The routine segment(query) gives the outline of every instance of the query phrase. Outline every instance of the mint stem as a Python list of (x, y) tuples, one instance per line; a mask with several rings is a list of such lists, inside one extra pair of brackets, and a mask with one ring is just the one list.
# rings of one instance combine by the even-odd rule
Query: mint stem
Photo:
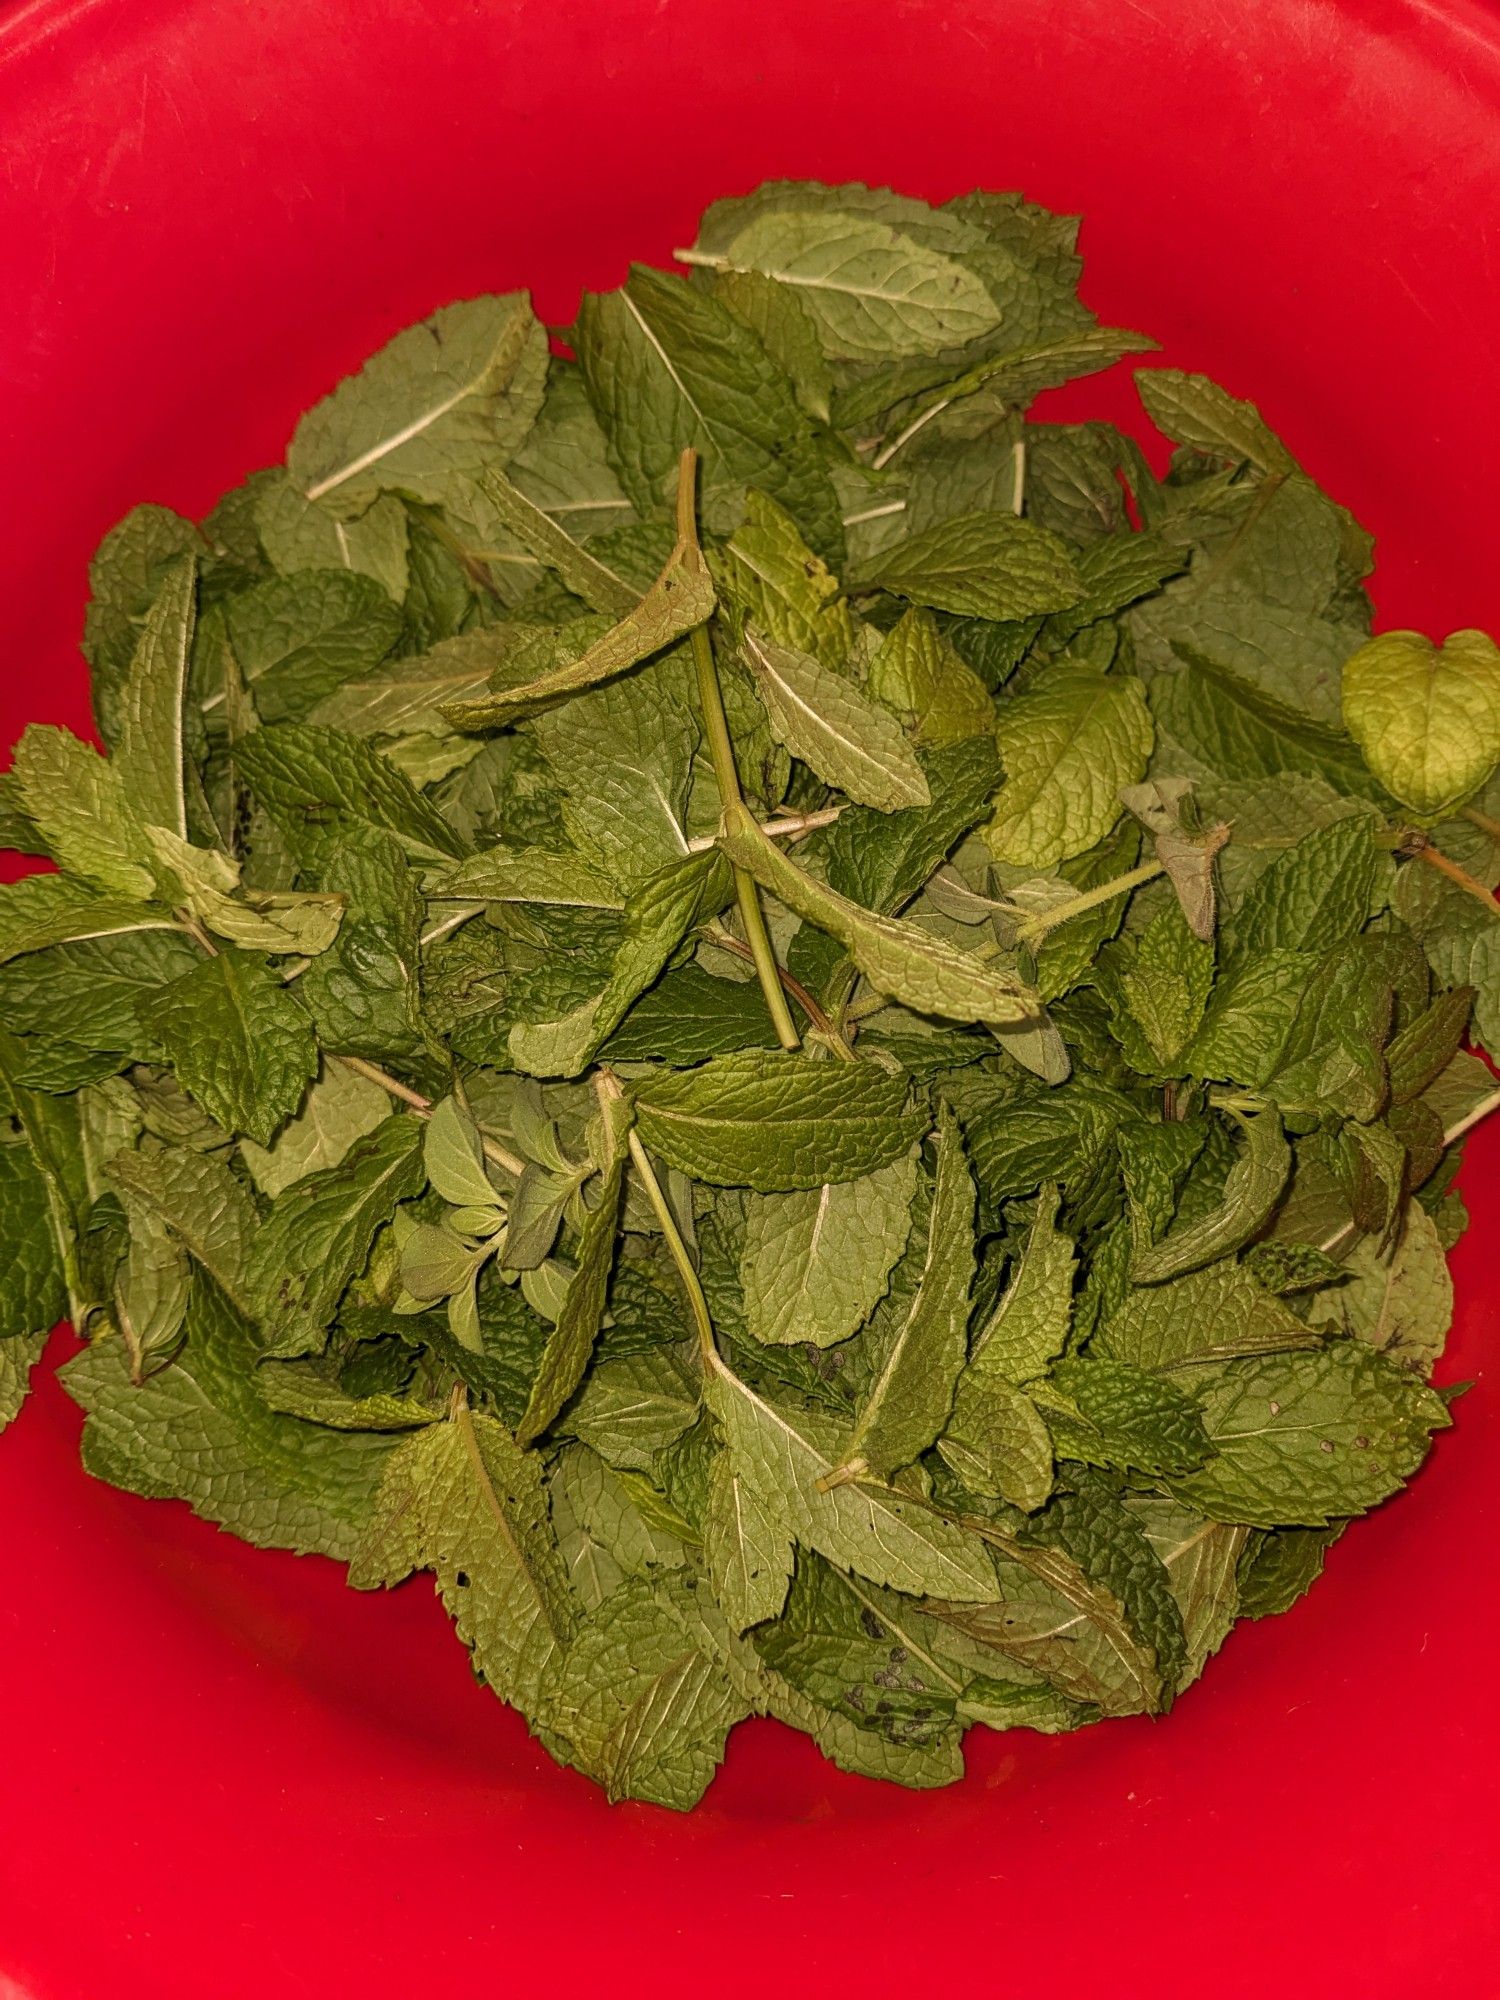
[(631, 1159), (639, 1174), (687, 1296), (705, 1364), (712, 1367), (722, 1367), (716, 1348), (711, 1314), (699, 1276), (655, 1172), (651, 1160), (633, 1129), (626, 1137)]
[[(733, 747), (708, 631), (702, 624), (690, 634), (700, 705), (722, 807), (742, 804)], [(733, 880), (741, 920), (768, 1011), (781, 1046), (791, 1052), (802, 1045), (778, 977), (776, 962), (754, 881), (744, 870), (734, 867)], [(685, 552), (684, 567), (701, 567), (702, 555), (697, 535), (694, 500), (697, 452), (688, 446), (680, 458), (677, 497), (677, 530)]]
[[(340, 1054), (331, 1057), (346, 1068), (374, 1083), (405, 1104), (419, 1117), (427, 1118), (433, 1109), (433, 1101), (370, 1062), (355, 1056)], [(484, 1157), (518, 1180), (525, 1170), (525, 1162), (510, 1152), (482, 1127), (478, 1127)]]
[(1421, 845), (1416, 848), (1414, 857), (1428, 864), (1482, 904), (1493, 914), (1500, 912), (1500, 904), (1488, 888), (1424, 837)]
[(1022, 943), (1033, 944), (1058, 926), (1087, 911), (1128, 893), (1165, 872), (1164, 864), (1158, 860), (1152, 860), (1050, 909), (1022, 919), (1017, 926), (1017, 937)]

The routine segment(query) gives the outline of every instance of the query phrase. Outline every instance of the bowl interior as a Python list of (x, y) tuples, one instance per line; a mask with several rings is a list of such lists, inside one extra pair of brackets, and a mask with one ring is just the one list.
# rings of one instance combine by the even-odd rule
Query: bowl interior
[[(545, 315), (566, 324), (581, 286), (617, 283), (630, 257), (663, 262), (709, 198), (776, 174), (868, 179), (936, 198), (990, 184), (1085, 214), (1086, 297), (1104, 318), (1155, 334), (1168, 359), (1251, 395), (1319, 480), (1377, 532), (1381, 623), (1500, 628), (1491, 503), (1500, 469), (1493, 251), (1485, 228), (1500, 174), (1500, 33), (1478, 6), (1277, 0), (1231, 14), (1209, 0), (765, 0), (751, 13), (715, 0), (329, 0), (248, 8), (169, 0), (44, 1), (0, 15), (0, 233), (10, 274), (0, 299), (9, 527), (0, 564), (6, 741), (30, 718), (84, 724), (80, 628), (87, 558), (103, 531), (140, 498), (199, 513), (250, 469), (279, 458), (294, 416), (394, 330), (451, 298), (530, 284)], [(186, 1514), (90, 1483), (76, 1465), (77, 1413), (49, 1381), (0, 1449), (0, 1681), (11, 1717), (0, 1841), (0, 1995), (236, 2000), (265, 1994), (475, 1992), (544, 1969), (573, 1990), (636, 1965), (657, 1990), (746, 1989), (795, 1965), (816, 1981), (985, 1973), (997, 1992), (1045, 1974), (1111, 1975), (1119, 1992), (1487, 1994), (1496, 1932), (1490, 1792), (1500, 1723), (1485, 1693), (1500, 1617), (1485, 1571), (1500, 1499), (1500, 1408), (1489, 1381), (1500, 1133), (1477, 1138), (1463, 1182), (1476, 1221), (1458, 1256), (1459, 1321), (1441, 1379), (1479, 1379), (1414, 1492), (1348, 1536), (1313, 1595), (1286, 1618), (1243, 1629), (1169, 1721), (1111, 1723), (1067, 1739), (974, 1736), (964, 1785), (924, 1797), (841, 1776), (775, 1724), (744, 1725), (704, 1806), (689, 1818), (604, 1804), (475, 1684), (425, 1585), (358, 1597), (327, 1562), (253, 1553)], [(1137, 419), (1124, 373), (1050, 399), (1049, 414)]]

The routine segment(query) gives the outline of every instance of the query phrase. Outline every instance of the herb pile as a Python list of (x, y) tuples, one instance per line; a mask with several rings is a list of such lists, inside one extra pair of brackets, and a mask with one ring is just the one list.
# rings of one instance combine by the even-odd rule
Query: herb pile
[(681, 275), (636, 268), (620, 291), (586, 298), (560, 355), (521, 293), (454, 304), (396, 338), (298, 424), (283, 466), (251, 477), (200, 524), (142, 505), (100, 547), (84, 639), (103, 754), (56, 726), (29, 727), (0, 786), (4, 840), (57, 865), (0, 891), (1, 1416), (15, 1415), (51, 1324), (66, 1315), (86, 1344), (64, 1367), (91, 1473), (192, 1507), (252, 1543), (334, 1555), (363, 1589), (431, 1571), (480, 1677), (611, 1796), (693, 1804), (741, 1716), (777, 1715), (847, 1769), (926, 1787), (957, 1778), (965, 1727), (1058, 1729), (1171, 1706), (1239, 1619), (1284, 1610), (1318, 1574), (1328, 1544), (1417, 1470), (1448, 1411), (1427, 1381), (1449, 1326), (1459, 1137), (1496, 1101), (1489, 1072), (1462, 1044), (1500, 1034), (1499, 652), (1484, 635), (1370, 637), (1368, 536), (1301, 471), (1250, 403), (1169, 367), (1136, 375), (1145, 413), (1174, 446), (1164, 477), (1110, 424), (1026, 421), (1038, 393), (1150, 347), (1080, 305), (1074, 222), (989, 193), (935, 208), (885, 192), (784, 183), (710, 208)]

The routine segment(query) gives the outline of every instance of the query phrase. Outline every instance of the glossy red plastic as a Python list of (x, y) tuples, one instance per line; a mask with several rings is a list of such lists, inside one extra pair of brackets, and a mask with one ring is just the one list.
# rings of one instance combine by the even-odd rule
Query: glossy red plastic
[[(1496, 199), (1500, 184), (1500, 23), (1465, 0), (758, 0), (96, 0), (0, 12), (0, 393), (5, 433), (0, 579), (5, 741), (31, 716), (82, 724), (86, 685), (76, 650), (89, 552), (127, 505), (146, 497), (195, 513), (282, 447), (295, 415), (392, 331), (453, 297), (530, 283), (549, 318), (567, 321), (581, 283), (614, 284), (631, 256), (664, 261), (709, 197), (776, 175), (864, 178), (934, 197), (989, 184), (1085, 213), (1089, 302), (1257, 400), (1313, 471), (1378, 533), (1382, 623), (1500, 628)], [(920, 1797), (840, 1775), (774, 1723), (743, 1726), (701, 1811), (609, 1808), (478, 1688), (426, 1585), (357, 1597), (329, 1562), (253, 1553), (171, 1505), (126, 1498), (80, 1473), (73, 1407), (49, 1380), (0, 1447), (0, 1986), (2, 2000), (392, 2000), (412, 1994), (796, 1992), (1105, 1990), (1117, 1996), (1487, 2000), (1496, 1993), (1500, 1420), (1493, 1380), (1500, 1132), (1483, 1132), (1464, 1175), (1476, 1222), (1458, 1257), (1459, 1320), (1443, 1379), (1479, 1378), (1416, 1490), (1349, 1535), (1313, 1595), (1288, 1617), (1242, 1630), (1169, 1720), (1111, 1723), (1065, 1740), (976, 1735), (964, 1786)], [(1057, 410), (1126, 416), (1126, 377), (1071, 390)]]

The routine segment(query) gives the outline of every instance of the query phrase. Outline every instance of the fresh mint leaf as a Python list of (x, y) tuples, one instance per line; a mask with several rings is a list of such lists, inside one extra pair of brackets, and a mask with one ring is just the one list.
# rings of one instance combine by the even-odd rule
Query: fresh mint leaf
[(611, 1798), (695, 1805), (741, 1716), (776, 1717), (846, 1771), (922, 1788), (956, 1781), (968, 1725), (1054, 1731), (1169, 1710), (1243, 1619), (1286, 1609), (1315, 1580), (1332, 1539), (1416, 1472), (1454, 1399), (1430, 1388), (1454, 1314), (1462, 1142), (1500, 1103), (1483, 1048), (1500, 1049), (1500, 654), (1484, 633), (1372, 635), (1372, 540), (1244, 399), (1170, 367), (1137, 377), (1143, 406), (1172, 445), (1166, 465), (1108, 422), (1035, 422), (1032, 399), (1153, 343), (1096, 321), (1079, 296), (1078, 219), (982, 190), (938, 206), (884, 188), (782, 181), (712, 204), (676, 275), (639, 267), (554, 339), (521, 292), (457, 302), (398, 334), (296, 424), (285, 464), (248, 477), (195, 525), (163, 507), (134, 508), (97, 551), (83, 636), (102, 747), (47, 723), (26, 729), (0, 782), (0, 838), (48, 866), (0, 890), (0, 1429), (21, 1409), (54, 1320), (71, 1321), (86, 1468), (138, 1493), (177, 1497), (252, 1543), (334, 1554), (364, 1589), (428, 1570), (481, 1679)]

